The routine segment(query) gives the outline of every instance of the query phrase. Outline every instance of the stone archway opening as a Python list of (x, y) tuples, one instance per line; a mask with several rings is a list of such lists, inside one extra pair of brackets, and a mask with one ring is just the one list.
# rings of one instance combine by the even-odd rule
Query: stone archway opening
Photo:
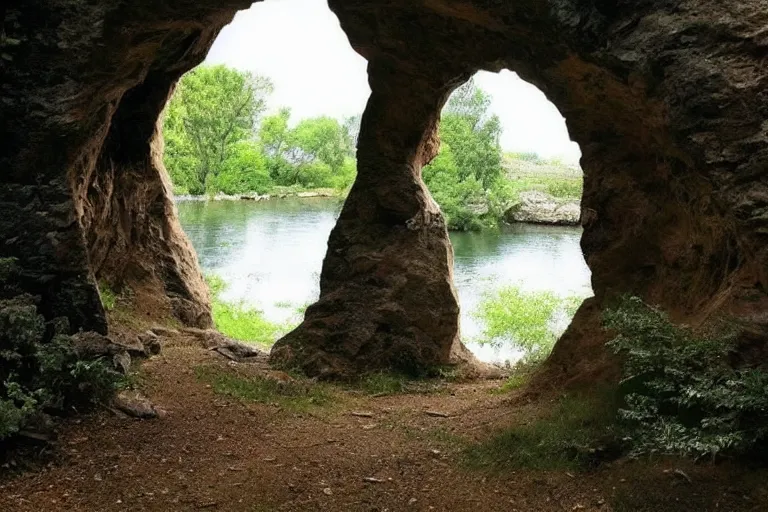
[[(364, 60), (352, 50), (335, 16), (322, 0), (295, 0), (286, 2), (262, 1), (239, 13), (214, 42), (204, 62), (183, 76), (166, 108), (163, 136), (166, 142), (164, 162), (173, 184), (180, 222), (195, 249), (202, 270), (211, 287), (213, 326), (225, 335), (266, 348), (301, 321), (305, 307), (318, 299), (321, 267), (329, 235), (355, 173), (354, 151), (357, 126), (368, 92)], [(213, 131), (223, 141), (213, 147), (221, 158), (210, 158), (207, 145), (197, 143)], [(198, 174), (206, 158), (214, 161), (202, 179)], [(237, 126), (237, 132), (226, 131), (230, 117)], [(301, 41), (314, 40), (310, 48)], [(240, 103), (248, 107), (236, 111)]]
[(506, 70), (499, 73), (479, 72), (452, 93), (442, 110), (440, 128), (441, 148), (434, 160), (422, 170), (422, 178), (445, 217), (453, 250), (454, 279), (459, 299), (461, 336), (468, 348), (483, 362), (511, 365), (523, 359), (528, 363), (546, 358), (556, 340), (565, 330), (582, 300), (592, 295), (589, 272), (579, 245), (582, 230), (580, 224), (583, 174), (579, 165), (580, 152), (577, 144), (570, 139), (564, 118), (540, 90)]

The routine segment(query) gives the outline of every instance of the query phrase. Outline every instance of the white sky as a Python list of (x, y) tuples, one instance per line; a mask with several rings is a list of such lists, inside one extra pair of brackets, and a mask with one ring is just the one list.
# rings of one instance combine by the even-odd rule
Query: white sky
[[(335, 16), (328, 8), (325, 0), (267, 0), (238, 13), (233, 22), (222, 30), (205, 61), (211, 64), (220, 63), (270, 77), (276, 86), (269, 103), (271, 110), (284, 106), (291, 107), (293, 122), (301, 118), (327, 115), (338, 118), (362, 113), (370, 90), (367, 83), (366, 61), (352, 49)], [(577, 162), (580, 155), (578, 145), (570, 141), (564, 120), (554, 105), (534, 86), (523, 81), (510, 71), (498, 73), (479, 72), (475, 82), (493, 97), (491, 110), (500, 117), (503, 128), (501, 143), (505, 151), (533, 151), (544, 157), (560, 157), (569, 162)]]

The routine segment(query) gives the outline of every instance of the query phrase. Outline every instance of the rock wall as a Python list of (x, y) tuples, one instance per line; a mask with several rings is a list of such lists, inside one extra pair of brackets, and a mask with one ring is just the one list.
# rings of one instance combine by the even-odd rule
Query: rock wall
[(507, 209), (504, 214), (504, 220), (509, 223), (521, 222), (526, 223), (556, 225), (566, 225), (575, 226), (580, 225), (581, 208), (578, 200), (559, 199), (540, 191), (526, 191), (521, 193), (518, 202)]
[[(414, 370), (467, 357), (458, 339), (458, 307), (451, 280), (451, 251), (440, 214), (420, 180), (420, 168), (435, 153), (438, 112), (450, 91), (477, 70), (511, 69), (541, 88), (565, 116), (572, 137), (582, 146), (585, 177), (583, 250), (593, 275), (594, 298), (583, 305), (550, 359), (551, 376), (563, 379), (598, 378), (614, 368), (603, 349), (598, 315), (604, 301), (619, 293), (633, 293), (668, 310), (677, 319), (695, 323), (723, 313), (744, 321), (751, 343), (764, 346), (768, 333), (768, 122), (768, 72), (768, 7), (763, 1), (678, 0), (519, 0), (511, 3), (488, 0), (330, 0), (354, 49), (368, 59), (372, 94), (364, 116), (359, 149), (359, 175), (330, 240), (321, 278), (321, 301), (309, 308), (304, 324), (279, 343), (273, 357), (319, 375), (344, 375), (391, 365)], [(186, 322), (204, 326), (209, 320), (205, 294), (191, 249), (180, 232), (167, 193), (167, 182), (158, 158), (156, 119), (176, 77), (200, 61), (219, 30), (247, 0), (138, 0), (134, 2), (13, 0), (3, 8), (0, 150), (0, 256), (17, 256), (22, 269), (18, 286), (39, 297), (45, 318), (67, 316), (73, 329), (106, 330), (95, 283), (98, 277), (118, 286), (129, 281), (161, 289), (171, 309)]]
[(72, 330), (106, 331), (107, 327), (96, 284), (101, 279), (117, 287), (128, 285), (154, 298), (154, 302), (186, 323), (205, 326), (211, 322), (208, 301), (195, 256), (178, 225), (168, 193), (167, 178), (161, 164), (157, 120), (176, 78), (202, 60), (221, 27), (230, 21), (236, 9), (249, 6), (249, 1), (224, 1), (211, 6), (203, 2), (139, 2), (12, 0), (2, 8), (0, 116), (0, 136), (4, 141), (0, 150), (0, 240), (0, 257), (16, 257), (22, 269), (22, 289), (41, 298), (38, 306), (46, 318), (68, 317)]

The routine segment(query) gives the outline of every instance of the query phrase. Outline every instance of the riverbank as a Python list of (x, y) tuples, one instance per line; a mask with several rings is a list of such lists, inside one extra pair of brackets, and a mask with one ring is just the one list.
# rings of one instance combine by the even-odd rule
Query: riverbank
[(530, 395), (522, 390), (502, 391), (502, 381), (454, 382), (447, 380), (407, 382), (386, 378), (345, 386), (312, 382), (267, 369), (261, 361), (233, 362), (219, 352), (204, 349), (182, 333), (166, 330), (160, 337), (162, 352), (146, 361), (132, 379), (160, 413), (156, 419), (139, 420), (105, 409), (91, 416), (65, 421), (42, 463), (20, 470), (21, 462), (11, 458), (0, 472), (0, 509), (21, 512), (53, 511), (204, 510), (264, 512), (316, 510), (487, 511), (682, 512), (726, 510), (737, 512), (764, 510), (768, 503), (765, 471), (749, 471), (727, 464), (694, 463), (677, 459), (604, 461), (592, 468), (520, 465), (506, 459), (499, 441), (520, 427), (557, 414), (559, 399)]
[[(579, 225), (581, 212), (578, 198), (568, 197), (560, 198), (541, 191), (539, 186), (534, 186), (527, 190), (521, 190), (516, 193), (514, 201), (505, 210), (502, 220), (508, 224), (523, 223), (550, 225), (575, 226)], [(347, 192), (329, 188), (313, 189), (287, 189), (265, 194), (254, 193), (231, 195), (224, 194), (208, 195), (178, 195), (173, 197), (176, 202), (240, 201), (252, 201), (257, 202), (284, 199), (332, 198), (345, 199)]]
[(305, 189), (299, 189), (288, 187), (282, 187), (276, 189), (272, 192), (264, 194), (253, 193), (231, 195), (220, 193), (213, 195), (175, 195), (174, 200), (178, 202), (193, 201), (237, 201), (241, 200), (246, 201), (265, 201), (275, 199), (300, 198), (346, 198), (346, 191), (329, 188)]

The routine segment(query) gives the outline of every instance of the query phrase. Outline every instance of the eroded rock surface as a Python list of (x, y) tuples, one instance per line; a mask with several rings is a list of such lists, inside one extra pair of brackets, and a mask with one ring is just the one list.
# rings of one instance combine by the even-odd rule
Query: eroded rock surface
[(580, 221), (581, 209), (579, 202), (570, 200), (559, 200), (548, 194), (538, 191), (528, 191), (520, 194), (520, 200), (506, 211), (504, 216), (506, 221), (510, 223), (516, 222), (542, 224), (561, 225), (578, 225)]
[(0, 168), (0, 257), (16, 257), (23, 269), (21, 286), (29, 293), (41, 297), (41, 310), (47, 318), (67, 317), (73, 330), (83, 329), (106, 333), (107, 326), (95, 282), (101, 280), (118, 290), (126, 285), (143, 297), (155, 300), (157, 317), (173, 314), (189, 325), (210, 326), (210, 306), (194, 253), (181, 231), (170, 200), (167, 176), (162, 168), (158, 117), (177, 78), (202, 60), (218, 32), (247, 1), (201, 2), (156, 1), (120, 2), (69, 0), (58, 2), (12, 0), (2, 8), (0, 116)]
[(271, 360), (282, 365), (301, 368), (308, 374), (321, 377), (350, 377), (367, 371), (389, 368), (411, 373), (423, 372), (434, 366), (474, 360), (459, 340), (458, 301), (452, 280), (453, 254), (443, 216), (420, 178), (421, 169), (437, 152), (436, 130), (441, 106), (451, 88), (446, 82), (441, 93), (435, 94), (441, 77), (433, 77), (431, 82), (372, 63), (370, 67), (372, 94), (362, 119), (358, 145), (358, 175), (330, 237), (321, 275), (320, 300), (308, 308), (303, 323), (273, 346)]
[[(669, 311), (673, 318), (694, 324), (722, 314), (742, 320), (764, 343), (768, 337), (768, 243), (768, 215), (768, 96), (768, 72), (763, 63), (768, 51), (768, 5), (754, 0), (734, 4), (711, 0), (655, 1), (525, 0), (504, 3), (485, 1), (386, 2), (330, 2), (354, 48), (375, 65), (387, 66), (392, 74), (412, 74), (414, 83), (432, 81), (435, 96), (444, 92), (434, 79), (442, 73), (446, 84), (477, 69), (511, 69), (540, 88), (565, 116), (571, 137), (581, 145), (584, 176), (584, 231), (582, 247), (591, 272), (595, 297), (582, 307), (550, 358), (548, 379), (595, 378), (610, 375), (615, 366), (605, 351), (599, 319), (603, 301), (617, 294), (632, 293)], [(407, 97), (402, 97), (392, 108), (408, 115)], [(372, 86), (381, 78), (371, 73)]]

